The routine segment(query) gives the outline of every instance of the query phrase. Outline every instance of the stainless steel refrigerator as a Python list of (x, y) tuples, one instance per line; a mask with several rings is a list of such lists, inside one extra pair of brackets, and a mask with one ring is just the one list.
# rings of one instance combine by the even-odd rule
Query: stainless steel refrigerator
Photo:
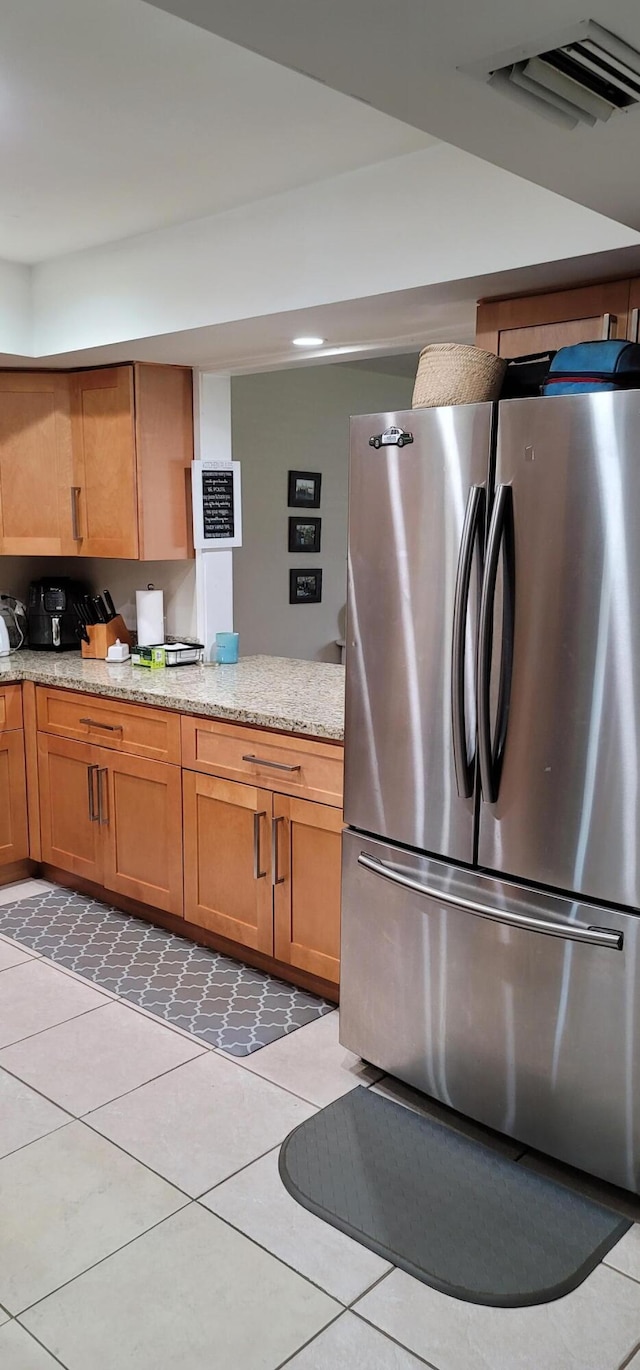
[(352, 420), (347, 658), (346, 764), (341, 1007), (341, 1042), (364, 1058), (460, 1111), (529, 1145), (633, 1190), (640, 1190), (640, 477), (640, 391), (531, 399), (360, 417)]

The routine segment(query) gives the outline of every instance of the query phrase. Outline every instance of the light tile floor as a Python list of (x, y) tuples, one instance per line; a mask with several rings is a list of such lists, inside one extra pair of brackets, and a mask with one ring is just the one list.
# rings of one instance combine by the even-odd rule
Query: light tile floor
[[(521, 1310), (488, 1309), (449, 1299), (394, 1268), (296, 1205), (278, 1180), (278, 1145), (294, 1125), (360, 1083), (468, 1130), (465, 1122), (360, 1063), (338, 1044), (335, 1012), (240, 1061), (228, 1057), (102, 992), (0, 937), (0, 1370), (231, 1370), (496, 1370), (640, 1370), (640, 1227), (633, 1227), (580, 1288), (552, 1304)], [(640, 1202), (536, 1156), (522, 1160), (623, 1206), (632, 1218), (640, 1220)], [(484, 1139), (514, 1155), (513, 1144), (488, 1133)], [(10, 899), (34, 893), (30, 881)]]

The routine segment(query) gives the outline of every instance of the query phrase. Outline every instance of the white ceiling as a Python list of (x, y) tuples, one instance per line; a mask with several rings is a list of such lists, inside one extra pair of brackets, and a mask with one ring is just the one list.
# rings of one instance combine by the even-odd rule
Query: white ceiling
[(637, 0), (592, 0), (587, 10), (583, 0), (440, 0), (279, 0), (149, 0), (155, 4), (325, 82), (465, 150), (634, 227), (640, 227), (640, 106), (592, 129), (563, 130), (458, 70), (523, 43), (546, 38), (585, 18), (592, 18), (640, 50), (640, 6)]
[(2, 0), (0, 32), (0, 258), (30, 263), (214, 213), (427, 146), (433, 139), (394, 119), (139, 0)]

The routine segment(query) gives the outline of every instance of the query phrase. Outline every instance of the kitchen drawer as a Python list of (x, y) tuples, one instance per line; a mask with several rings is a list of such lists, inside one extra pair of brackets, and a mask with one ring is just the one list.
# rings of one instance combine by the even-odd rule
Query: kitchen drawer
[(37, 714), (39, 731), (89, 742), (118, 751), (151, 759), (180, 764), (180, 717), (171, 712), (69, 691), (39, 687), (37, 691)]
[(341, 808), (343, 791), (343, 748), (338, 745), (205, 719), (182, 716), (183, 764), (186, 768), (269, 788), (277, 792), (299, 796)]
[(0, 687), (0, 732), (23, 728), (22, 696), (22, 688), (19, 683)]

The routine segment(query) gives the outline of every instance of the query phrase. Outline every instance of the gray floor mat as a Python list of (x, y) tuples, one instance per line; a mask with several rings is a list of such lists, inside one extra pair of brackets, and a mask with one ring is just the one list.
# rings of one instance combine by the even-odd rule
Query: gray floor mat
[(0, 933), (108, 990), (231, 1055), (246, 1056), (333, 1010), (335, 1005), (251, 967), (79, 893), (56, 886), (50, 891), (0, 906)]
[(279, 1173), (288, 1191), (304, 1207), (397, 1266), (440, 1291), (466, 1301), (500, 1307), (520, 1307), (554, 1300), (578, 1286), (632, 1224), (619, 1214), (529, 1170), (440, 1123), (359, 1087), (304, 1122), (282, 1144)]

